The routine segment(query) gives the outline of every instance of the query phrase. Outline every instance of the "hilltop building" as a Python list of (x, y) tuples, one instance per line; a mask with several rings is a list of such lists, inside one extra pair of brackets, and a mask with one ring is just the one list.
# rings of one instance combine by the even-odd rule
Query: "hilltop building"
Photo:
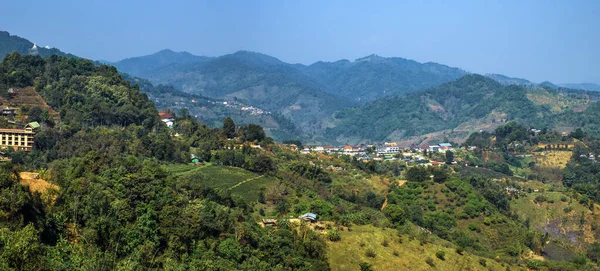
[(13, 148), (14, 150), (27, 151), (27, 152), (31, 151), (34, 143), (34, 137), (36, 130), (40, 128), (40, 124), (36, 122), (31, 122), (24, 127), (24, 129), (0, 129), (0, 145), (2, 149)]
[(168, 128), (172, 128), (174, 124), (174, 118), (172, 114), (167, 112), (160, 112), (158, 113), (161, 120), (162, 121), (166, 124)]

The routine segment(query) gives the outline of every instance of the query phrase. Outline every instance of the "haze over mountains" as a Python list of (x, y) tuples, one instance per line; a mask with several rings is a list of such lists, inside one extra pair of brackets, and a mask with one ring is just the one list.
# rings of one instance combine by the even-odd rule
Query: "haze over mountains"
[[(318, 62), (310, 65), (290, 64), (260, 53), (242, 51), (219, 57), (197, 57), (184, 52), (176, 53), (169, 50), (164, 50), (152, 55), (127, 59), (113, 63), (120, 71), (151, 80), (155, 84), (171, 85), (186, 92), (222, 99), (236, 99), (283, 114), (294, 122), (307, 137), (318, 142), (359, 143), (404, 140), (419, 142), (448, 138), (462, 142), (473, 130), (492, 129), (508, 120), (519, 120), (526, 123), (556, 127), (559, 121), (557, 115), (567, 112), (583, 115), (591, 100), (596, 100), (596, 94), (572, 90), (547, 82), (537, 84), (525, 79), (509, 77), (501, 74), (471, 75), (463, 70), (435, 63), (422, 63), (402, 58), (389, 58), (372, 55), (352, 61)], [(556, 122), (541, 121), (551, 116), (556, 117)], [(571, 130), (575, 126), (563, 125), (565, 131)]]
[[(127, 59), (113, 63), (120, 71), (151, 80), (153, 83), (170, 84), (187, 92), (194, 92), (213, 97), (229, 95), (237, 90), (228, 80), (248, 74), (253, 74), (242, 79), (249, 85), (260, 85), (265, 78), (254, 76), (256, 71), (274, 73), (280, 73), (290, 82), (307, 89), (313, 89), (343, 97), (354, 102), (367, 102), (384, 96), (401, 95), (455, 80), (466, 74), (463, 70), (435, 63), (422, 63), (402, 58), (388, 58), (372, 55), (352, 61), (344, 60), (333, 62), (317, 62), (311, 65), (291, 64), (283, 62), (273, 57), (258, 53), (243, 51), (215, 58), (193, 56), (186, 52), (176, 53), (169, 50), (164, 50), (152, 55)], [(226, 72), (229, 76), (222, 76)]]

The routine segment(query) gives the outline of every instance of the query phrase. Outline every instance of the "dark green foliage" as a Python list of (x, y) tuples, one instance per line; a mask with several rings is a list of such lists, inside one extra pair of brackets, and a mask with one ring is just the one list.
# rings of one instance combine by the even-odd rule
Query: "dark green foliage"
[(333, 242), (339, 241), (341, 240), (341, 236), (338, 230), (336, 229), (332, 229), (328, 231), (327, 236), (327, 238), (331, 241), (335, 241)]
[(376, 253), (372, 248), (368, 248), (365, 253), (366, 256), (370, 258), (374, 258), (376, 257)]
[(454, 152), (449, 150), (448, 149), (445, 153), (445, 160), (446, 164), (451, 165), (454, 160)]
[(426, 260), (426, 262), (429, 266), (434, 267), (435, 267), (435, 263), (434, 260), (430, 257), (429, 256)]
[(537, 195), (534, 200), (535, 203), (542, 203), (546, 201), (547, 201), (547, 197), (543, 195)]
[(364, 262), (359, 263), (360, 271), (372, 271), (373, 269), (372, 270), (372, 265), (368, 263)]
[(429, 176), (430, 176), (427, 168), (423, 167), (410, 167), (406, 172), (406, 177), (408, 181), (415, 182), (421, 182), (426, 181), (430, 179)]
[(580, 128), (578, 128), (569, 135), (572, 137), (580, 140), (584, 138), (585, 135), (582, 129)]
[(404, 209), (401, 207), (395, 204), (388, 204), (384, 210), (384, 212), (391, 222), (397, 225), (400, 225), (404, 224), (405, 220), (405, 216)]
[(223, 124), (223, 132), (227, 138), (231, 138), (235, 137), (236, 133), (236, 130), (235, 125), (233, 121), (230, 117), (228, 117), (224, 119)]
[(429, 229), (434, 233), (439, 236), (443, 238), (448, 238), (451, 230), (456, 226), (455, 218), (447, 213), (443, 212), (435, 212), (431, 213), (427, 213), (423, 218), (423, 225)]
[(436, 255), (437, 258), (443, 261), (445, 260), (445, 252), (443, 251), (437, 251), (435, 255)]
[[(563, 184), (574, 189), (578, 192), (584, 194), (579, 200), (581, 204), (587, 204), (590, 198), (596, 201), (600, 201), (600, 182), (598, 176), (600, 176), (600, 163), (597, 163), (592, 160), (588, 159), (589, 155), (592, 151), (591, 149), (578, 143), (573, 151), (573, 155), (563, 173)], [(589, 142), (588, 141), (588, 146), (594, 146), (598, 141), (594, 140)]]
[(242, 131), (242, 136), (245, 141), (251, 141), (249, 142), (257, 141), (259, 142), (265, 139), (266, 136), (264, 131), (262, 127), (258, 125), (254, 124), (249, 124), (248, 126), (240, 128), (241, 133)]
[(316, 165), (310, 165), (309, 163), (301, 162), (294, 162), (290, 164), (290, 170), (310, 180), (316, 180), (323, 183), (330, 183), (332, 182), (331, 178), (327, 172), (326, 172), (320, 167)]
[(598, 261), (600, 258), (600, 243), (596, 242), (595, 242), (588, 247), (587, 252), (586, 254), (589, 259), (594, 262), (598, 262)]

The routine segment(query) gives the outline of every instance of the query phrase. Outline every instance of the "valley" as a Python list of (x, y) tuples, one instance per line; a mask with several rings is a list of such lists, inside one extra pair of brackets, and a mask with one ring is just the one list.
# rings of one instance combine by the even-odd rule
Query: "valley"
[(8, 53), (0, 63), (0, 100), (3, 109), (0, 124), (6, 132), (27, 132), (26, 145), (20, 140), (3, 140), (0, 167), (0, 270), (599, 270), (600, 232), (598, 215), (600, 198), (600, 115), (600, 93), (493, 74), (484, 76), (440, 64), (372, 55), (352, 61), (319, 62), (309, 65), (287, 63), (266, 55), (245, 51), (217, 57), (204, 57), (164, 50), (153, 55), (104, 64), (54, 50), (31, 53), (33, 42), (0, 33), (0, 40)]

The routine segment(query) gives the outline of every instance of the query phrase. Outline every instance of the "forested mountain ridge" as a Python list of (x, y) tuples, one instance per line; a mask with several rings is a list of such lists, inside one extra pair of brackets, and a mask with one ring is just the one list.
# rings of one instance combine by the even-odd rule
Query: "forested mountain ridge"
[(146, 73), (156, 69), (175, 64), (183, 64), (201, 62), (207, 61), (211, 59), (210, 57), (195, 56), (187, 52), (176, 52), (166, 49), (150, 55), (142, 57), (134, 57), (121, 60), (117, 62), (106, 63), (115, 66), (121, 72), (130, 74), (139, 77), (143, 77)]
[(18, 52), (21, 54), (38, 54), (43, 57), (47, 57), (51, 55), (67, 56), (72, 57), (76, 56), (69, 54), (63, 52), (56, 48), (48, 48), (37, 46), (33, 50), (34, 44), (28, 40), (15, 35), (11, 35), (5, 31), (0, 31), (0, 60), (2, 60), (6, 55), (14, 52)]
[(593, 91), (600, 91), (600, 85), (593, 83), (569, 83), (565, 84), (560, 84), (561, 88), (562, 87), (573, 89), (577, 89)]
[(350, 100), (364, 102), (385, 96), (404, 94), (424, 89), (457, 79), (467, 73), (462, 70), (431, 62), (422, 63), (402, 58), (393, 57), (389, 58), (373, 55), (357, 59), (352, 62), (345, 60), (333, 62), (319, 62), (309, 65), (285, 63), (273, 57), (258, 53), (242, 51), (236, 53), (216, 58), (206, 58), (194, 61), (195, 56), (187, 55), (186, 62), (197, 62), (196, 66), (183, 62), (172, 65), (161, 65), (156, 59), (157, 54), (135, 58), (153, 68), (140, 72), (129, 59), (113, 63), (120, 70), (140, 77), (150, 79), (153, 83), (168, 84), (173, 84), (188, 92), (203, 88), (204, 85), (198, 74), (213, 73), (223, 66), (231, 68), (232, 63), (217, 62), (209, 66), (202, 65), (206, 60), (227, 59), (236, 58), (240, 63), (255, 67), (276, 66), (281, 69), (282, 74), (289, 78), (278, 83), (285, 84), (286, 80), (298, 77), (296, 70), (308, 75), (300, 80), (306, 84), (310, 82), (311, 87), (317, 87), (326, 92), (343, 97)]
[(396, 57), (383, 57), (375, 55), (371, 55), (352, 61), (342, 60), (334, 62), (318, 62), (308, 66), (297, 66), (304, 72), (317, 80), (327, 91), (356, 101), (365, 102), (387, 96), (401, 95), (425, 89), (455, 80), (466, 74), (463, 70), (432, 62), (422, 63), (407, 59)]
[(524, 85), (531, 86), (535, 84), (533, 83), (528, 80), (520, 78), (514, 78), (510, 77), (500, 74), (486, 74), (485, 76), (494, 80), (502, 84), (503, 85)]
[(597, 93), (563, 89), (559, 91), (547, 88), (533, 87), (525, 87), (514, 85), (504, 86), (496, 81), (480, 75), (473, 74), (465, 76), (458, 80), (428, 90), (407, 95), (380, 99), (365, 105), (337, 112), (334, 118), (327, 121), (329, 127), (325, 133), (327, 138), (334, 138), (339, 142), (375, 142), (399, 140), (410, 138), (419, 142), (419, 136), (444, 131), (443, 134), (436, 134), (438, 141), (447, 136), (461, 142), (474, 130), (493, 128), (508, 120), (517, 120), (523, 123), (544, 125), (550, 129), (560, 124), (568, 130), (580, 127), (576, 125), (569, 126), (563, 119), (571, 119), (576, 115), (582, 117), (592, 114), (595, 106), (591, 106), (597, 98)]
[(281, 114), (293, 121), (306, 132), (321, 128), (315, 126), (318, 120), (327, 116), (340, 109), (353, 105), (349, 100), (324, 92), (319, 85), (312, 82), (308, 76), (276, 59), (262, 54), (244, 51), (219, 57), (205, 62), (180, 65), (176, 68), (172, 65), (161, 68), (147, 74), (146, 78), (150, 79), (153, 83), (168, 84), (189, 93), (220, 99), (238, 100), (246, 104)]

